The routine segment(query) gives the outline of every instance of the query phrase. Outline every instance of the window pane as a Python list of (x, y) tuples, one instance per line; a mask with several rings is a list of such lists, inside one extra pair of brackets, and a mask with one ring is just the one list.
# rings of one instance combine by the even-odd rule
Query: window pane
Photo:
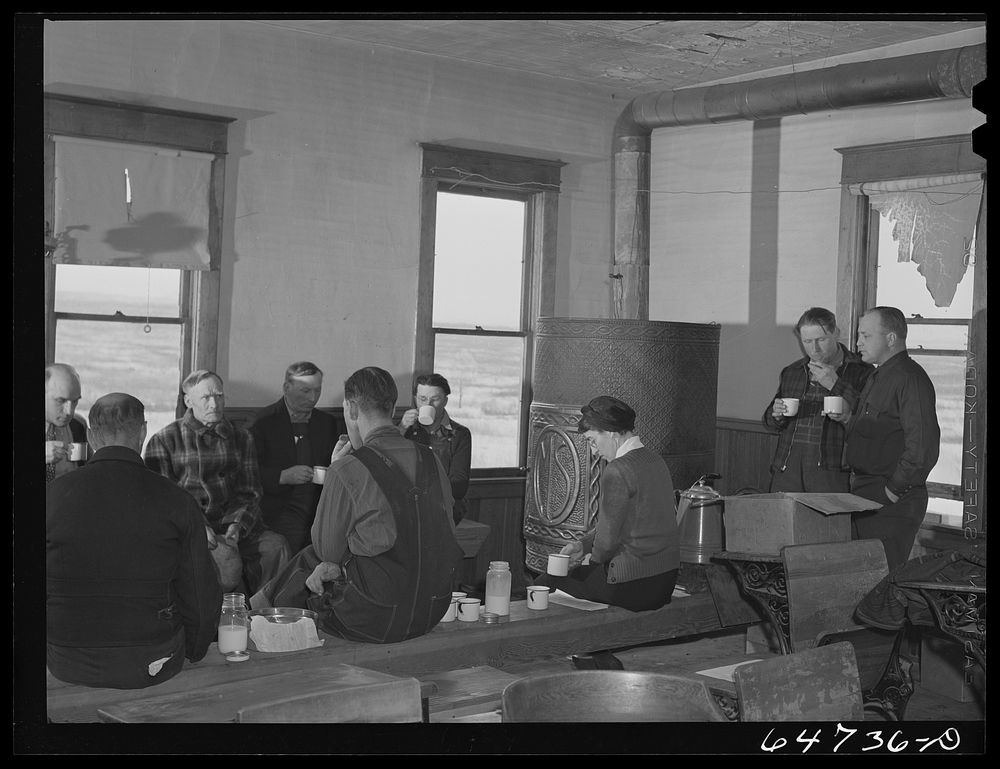
[(919, 348), (930, 349), (953, 350), (964, 352), (968, 350), (968, 326), (945, 326), (923, 325), (912, 319), (907, 320), (907, 346), (912, 352)]
[(934, 384), (938, 419), (941, 435), (939, 460), (929, 476), (927, 481), (955, 485), (960, 485), (963, 444), (965, 371), (966, 357), (934, 356), (922, 356), (910, 350), (910, 354), (926, 371)]
[(433, 325), (437, 327), (473, 328), (477, 326), (495, 330), (520, 330), (524, 241), (524, 202), (450, 193), (439, 193), (437, 197), (434, 280)]
[(56, 360), (73, 365), (81, 376), (82, 395), (77, 412), (86, 417), (95, 399), (110, 392), (125, 392), (141, 400), (145, 407), (148, 437), (174, 419), (180, 380), (181, 325), (153, 324), (150, 334), (144, 333), (142, 324), (58, 319), (56, 331)]
[(112, 315), (119, 311), (126, 315), (143, 316), (180, 317), (180, 286), (181, 270), (148, 268), (72, 265), (56, 265), (55, 311)]
[(450, 415), (470, 429), (473, 443), (472, 468), (517, 467), (522, 408), (521, 397), (521, 382), (524, 346), (523, 338), (437, 334), (435, 338), (435, 355), (434, 370), (447, 378), (451, 388), (447, 409)]

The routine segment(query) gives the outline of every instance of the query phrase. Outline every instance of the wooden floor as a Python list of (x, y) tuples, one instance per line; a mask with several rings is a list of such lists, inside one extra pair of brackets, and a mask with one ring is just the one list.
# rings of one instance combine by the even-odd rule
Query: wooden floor
[[(631, 652), (656, 646), (656, 658), (667, 666), (695, 670), (710, 668), (744, 652), (745, 640), (745, 630), (732, 631), (719, 631), (692, 638), (632, 648)], [(909, 701), (905, 716), (905, 721), (975, 721), (984, 720), (984, 706), (981, 701), (961, 702), (931, 691), (919, 685), (919, 667), (914, 665), (913, 672), (915, 690)], [(568, 658), (564, 663), (542, 662), (505, 665), (503, 671), (523, 675), (552, 672), (561, 665), (568, 670), (574, 669)], [(630, 650), (615, 650), (616, 655), (629, 670)]]

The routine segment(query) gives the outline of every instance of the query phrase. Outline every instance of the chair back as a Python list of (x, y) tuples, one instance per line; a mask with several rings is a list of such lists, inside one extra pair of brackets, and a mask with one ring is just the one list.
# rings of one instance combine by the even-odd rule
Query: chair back
[(523, 678), (506, 686), (501, 695), (502, 722), (629, 722), (652, 721), (702, 721), (723, 722), (728, 721), (704, 683), (689, 676), (612, 670), (585, 670)]
[(781, 552), (785, 575), (788, 605), (790, 641), (792, 651), (802, 651), (816, 646), (818, 636), (822, 633), (857, 627), (854, 612), (860, 600), (888, 574), (888, 567), (882, 543), (876, 539), (841, 542), (785, 546)]
[(852, 644), (844, 640), (838, 643), (744, 664), (735, 669), (734, 678), (741, 721), (756, 722), (787, 721), (864, 721), (863, 699), (858, 668)]
[(237, 711), (236, 723), (405, 723), (422, 721), (422, 707), (419, 681), (413, 677), (353, 687), (340, 686), (323, 691), (288, 697), (244, 707)]

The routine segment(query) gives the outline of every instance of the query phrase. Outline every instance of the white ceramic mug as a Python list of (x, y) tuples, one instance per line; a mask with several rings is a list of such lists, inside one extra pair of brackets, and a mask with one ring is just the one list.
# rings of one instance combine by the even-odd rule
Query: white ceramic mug
[(453, 597), (450, 602), (449, 606), (445, 613), (439, 622), (450, 622), (456, 620), (457, 608), (457, 600)]
[(546, 586), (533, 585), (527, 587), (527, 605), (529, 609), (536, 610), (542, 610), (547, 609), (550, 588)]
[(315, 466), (313, 469), (313, 476), (312, 481), (317, 484), (324, 485), (327, 468), (320, 466)]
[(553, 553), (548, 555), (547, 568), (547, 574), (555, 576), (568, 576), (569, 556), (568, 554)]
[(436, 410), (434, 406), (430, 405), (424, 405), (419, 408), (418, 417), (419, 423), (423, 425), (432, 425), (436, 417)]
[(837, 414), (842, 414), (844, 410), (844, 399), (839, 396), (824, 396), (824, 411), (828, 413)]
[(69, 444), (69, 460), (75, 462), (84, 460), (86, 456), (87, 444), (80, 442), (77, 442)]
[(799, 399), (795, 398), (781, 398), (786, 408), (785, 415), (787, 417), (793, 416), (797, 414), (799, 409)]
[(479, 619), (479, 615), (481, 603), (479, 599), (466, 597), (458, 599), (457, 606), (458, 620), (466, 622), (477, 622)]

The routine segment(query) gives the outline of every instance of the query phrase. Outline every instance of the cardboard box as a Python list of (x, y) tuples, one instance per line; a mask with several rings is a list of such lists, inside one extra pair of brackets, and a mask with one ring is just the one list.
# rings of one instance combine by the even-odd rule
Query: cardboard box
[[(829, 512), (829, 504), (824, 505), (826, 510), (822, 511), (804, 503), (801, 498), (819, 495), (795, 495), (783, 493), (775, 493), (724, 497), (725, 550), (731, 552), (778, 555), (782, 547), (789, 545), (850, 541), (851, 537), (851, 508), (855, 505), (845, 503), (843, 512)], [(827, 500), (842, 497), (857, 497), (847, 495), (824, 495)]]
[(982, 682), (983, 670), (970, 654), (966, 654), (961, 643), (957, 640), (931, 636), (924, 636), (921, 643), (920, 670), (920, 687), (960, 702), (968, 702), (980, 699), (974, 687)]

